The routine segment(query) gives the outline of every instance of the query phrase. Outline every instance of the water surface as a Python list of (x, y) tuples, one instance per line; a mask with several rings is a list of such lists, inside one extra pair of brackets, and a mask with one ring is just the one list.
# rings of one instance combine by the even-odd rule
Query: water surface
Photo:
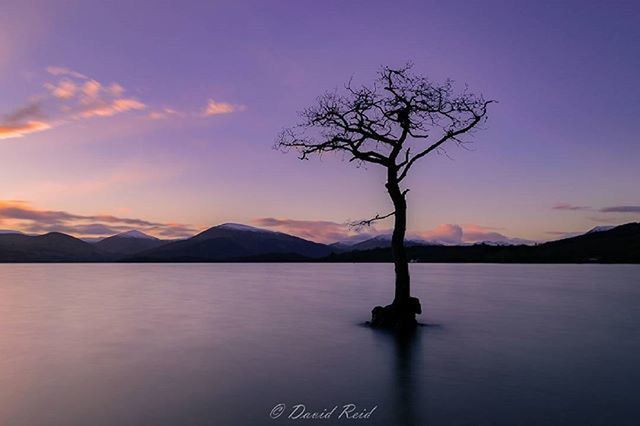
[[(640, 265), (485, 265), (411, 264), (414, 292), (423, 302), (425, 326), (414, 339), (401, 339), (360, 326), (374, 305), (388, 303), (392, 294), (392, 265), (376, 264), (102, 264), (0, 265), (0, 425), (248, 425), (315, 424), (429, 425), (631, 425), (639, 424), (640, 388)], [(294, 404), (304, 404), (311, 412), (340, 406), (329, 420), (286, 420)], [(337, 420), (342, 405), (350, 403), (367, 410), (377, 407), (368, 420)], [(287, 405), (281, 417), (274, 421), (268, 414), (279, 402)]]

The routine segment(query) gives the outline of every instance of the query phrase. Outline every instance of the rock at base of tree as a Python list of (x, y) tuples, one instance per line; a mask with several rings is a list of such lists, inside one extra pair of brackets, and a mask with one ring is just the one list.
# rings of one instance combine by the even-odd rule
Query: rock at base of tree
[(415, 316), (422, 313), (420, 302), (418, 298), (411, 297), (404, 303), (399, 303), (395, 302), (389, 305), (383, 307), (379, 306), (374, 307), (372, 311), (372, 318), (368, 325), (374, 328), (397, 329), (412, 329), (418, 326)]

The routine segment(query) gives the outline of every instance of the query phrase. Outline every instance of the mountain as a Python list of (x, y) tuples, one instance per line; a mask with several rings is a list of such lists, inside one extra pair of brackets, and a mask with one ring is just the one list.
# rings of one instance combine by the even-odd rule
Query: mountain
[(115, 235), (101, 240), (92, 244), (101, 252), (124, 257), (130, 255), (156, 248), (169, 243), (170, 241), (161, 240), (155, 237), (148, 235), (136, 230), (132, 230)]
[(99, 261), (103, 260), (102, 254), (92, 245), (79, 239), (73, 237), (62, 233), (53, 232), (44, 235), (34, 236), (30, 236), (22, 234), (0, 234), (0, 262), (82, 262)]
[[(368, 250), (378, 248), (386, 248), (390, 247), (392, 235), (390, 234), (382, 234), (366, 240), (352, 245), (347, 248), (351, 251), (356, 250)], [(404, 244), (408, 247), (410, 246), (429, 245), (441, 245), (438, 243), (424, 240), (416, 239), (406, 239)], [(343, 246), (339, 247), (343, 250), (348, 249)]]
[(16, 234), (23, 235), (23, 233), (19, 231), (11, 230), (0, 229), (0, 235), (7, 234)]
[(588, 231), (586, 234), (589, 234), (598, 232), (607, 231), (617, 227), (617, 225), (608, 225), (606, 226), (597, 226)]
[[(464, 246), (414, 246), (407, 249), (408, 255), (411, 260), (419, 262), (480, 262), (503, 263), (640, 263), (640, 223), (630, 223), (607, 230), (588, 233), (578, 236), (536, 245), (518, 245), (514, 246), (479, 244)], [(390, 248), (379, 248), (363, 251), (354, 251), (332, 255), (326, 260), (340, 262), (388, 262), (392, 260)]]
[[(0, 262), (90, 262), (113, 261), (148, 262), (188, 262), (251, 261), (270, 262), (302, 261), (337, 262), (390, 262), (392, 258), (387, 238), (381, 237), (371, 240), (384, 246), (367, 249), (354, 249), (358, 244), (349, 247), (324, 245), (286, 234), (237, 224), (223, 224), (209, 229), (187, 240), (165, 241), (139, 233), (126, 233), (107, 238), (97, 243), (91, 244), (68, 235), (55, 232), (38, 236), (10, 233), (0, 233)], [(631, 223), (577, 236), (535, 245), (512, 245), (474, 244), (457, 246), (441, 245), (409, 244), (407, 250), (410, 260), (420, 262), (481, 262), (504, 263), (640, 263), (640, 223)]]
[(259, 261), (264, 260), (274, 261), (301, 260), (308, 258), (319, 258), (327, 256), (332, 253), (332, 249), (328, 246), (283, 233), (271, 231), (240, 224), (229, 223), (213, 227), (191, 238), (171, 243), (136, 254), (126, 259), (128, 261), (142, 261), (151, 262), (178, 261), (195, 262), (249, 260)]
[(560, 240), (545, 243), (535, 246), (535, 253), (538, 258), (544, 261), (585, 262), (624, 263), (640, 263), (640, 223), (629, 223), (611, 228), (593, 232), (593, 230), (585, 234)]
[(155, 237), (149, 235), (137, 230), (132, 230), (124, 232), (115, 235), (115, 237), (127, 238), (140, 239), (151, 240), (158, 241), (159, 239)]
[(471, 243), (469, 244), (476, 245), (482, 245), (503, 246), (509, 246), (528, 245), (532, 245), (536, 243), (535, 241), (523, 239), (515, 238), (505, 240), (488, 240)]

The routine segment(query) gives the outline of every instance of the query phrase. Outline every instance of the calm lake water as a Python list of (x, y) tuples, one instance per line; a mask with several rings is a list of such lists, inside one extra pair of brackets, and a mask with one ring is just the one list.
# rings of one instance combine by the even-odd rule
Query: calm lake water
[[(55, 265), (0, 265), (0, 425), (271, 425), (294, 424), (445, 425), (640, 425), (640, 265), (490, 265), (412, 264), (413, 292), (422, 300), (426, 325), (413, 340), (400, 339), (361, 326), (374, 305), (388, 303), (392, 295), (392, 265), (378, 264), (64, 264)], [(305, 404), (308, 411), (336, 410), (328, 420), (287, 420), (295, 404)], [(358, 411), (375, 409), (369, 419), (337, 420), (343, 405), (353, 403)], [(278, 420), (270, 419), (270, 412), (279, 403), (287, 405)]]

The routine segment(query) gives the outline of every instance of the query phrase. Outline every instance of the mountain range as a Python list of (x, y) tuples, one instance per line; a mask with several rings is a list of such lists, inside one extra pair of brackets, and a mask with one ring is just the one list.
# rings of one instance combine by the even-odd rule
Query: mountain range
[[(42, 235), (28, 235), (11, 231), (0, 231), (0, 262), (258, 262), (284, 262), (301, 261), (324, 262), (387, 262), (392, 261), (389, 236), (381, 235), (356, 243), (343, 242), (326, 245), (287, 234), (240, 224), (227, 223), (210, 228), (190, 238), (179, 240), (162, 240), (137, 231), (129, 231), (96, 241), (86, 241), (61, 233), (54, 232)], [(498, 242), (487, 242), (470, 245), (451, 245), (419, 240), (407, 240), (409, 258), (414, 262), (494, 262), (527, 263), (640, 263), (640, 222), (611, 227), (597, 227), (579, 236), (533, 245), (508, 245)]]

